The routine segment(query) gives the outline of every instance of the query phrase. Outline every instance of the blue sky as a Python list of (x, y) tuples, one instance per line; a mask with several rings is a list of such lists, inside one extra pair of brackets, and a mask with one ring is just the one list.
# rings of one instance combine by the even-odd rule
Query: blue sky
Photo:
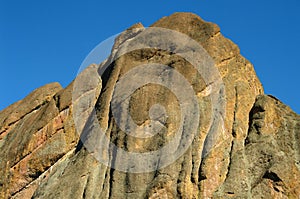
[(259, 0), (246, 1), (236, 0), (184, 0), (120, 1), (104, 1), (96, 0), (78, 1), (54, 0), (50, 1), (14, 0), (8, 1), (0, 0), (0, 62), (1, 70), (0, 87), (1, 91), (0, 100), (0, 111), (12, 103), (23, 98), (36, 88), (51, 82), (58, 82), (65, 87), (74, 79), (83, 60), (94, 47), (107, 38), (122, 31), (135, 23), (140, 22), (147, 26), (164, 16), (180, 11), (196, 13), (204, 19), (218, 24), (221, 28), (221, 32), (239, 46), (243, 55), (252, 62), (267, 94), (272, 94), (288, 105), (295, 111), (300, 113), (300, 94), (299, 90), (300, 82), (299, 52), (300, 40), (299, 34), (300, 30), (300, 0), (294, 0)]

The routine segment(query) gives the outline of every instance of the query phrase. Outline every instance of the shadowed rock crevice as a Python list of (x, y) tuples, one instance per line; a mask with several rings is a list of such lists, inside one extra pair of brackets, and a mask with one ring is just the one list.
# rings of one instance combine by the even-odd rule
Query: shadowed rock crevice
[(269, 179), (275, 182), (282, 182), (282, 180), (278, 177), (276, 173), (270, 172), (267, 171), (263, 176), (262, 178)]

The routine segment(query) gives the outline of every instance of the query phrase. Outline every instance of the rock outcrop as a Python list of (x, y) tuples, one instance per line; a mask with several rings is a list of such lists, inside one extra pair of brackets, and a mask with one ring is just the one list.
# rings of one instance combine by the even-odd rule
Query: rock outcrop
[[(210, 88), (215, 82), (208, 82), (198, 74), (189, 61), (173, 52), (192, 50), (173, 45), (172, 52), (155, 48), (136, 49), (125, 54), (120, 53), (130, 47), (131, 42), (148, 30), (138, 23), (117, 38), (110, 57), (99, 66), (93, 65), (84, 70), (79, 78), (87, 77), (88, 86), (83, 88), (74, 81), (65, 90), (57, 83), (47, 85), (36, 90), (24, 99), (12, 105), (0, 112), (0, 198), (152, 198), (300, 198), (300, 117), (275, 97), (264, 95), (263, 88), (255, 73), (252, 64), (241, 55), (237, 46), (221, 34), (218, 26), (204, 21), (199, 17), (190, 13), (175, 13), (154, 23), (151, 27), (177, 31), (186, 35), (201, 45), (212, 59), (219, 72), (226, 93), (219, 100), (224, 102), (225, 112), (218, 117), (224, 122), (213, 130), (217, 132), (211, 148), (204, 153), (205, 146), (210, 139), (211, 121), (215, 119), (212, 99), (210, 95), (215, 91)], [(108, 157), (110, 164), (106, 165), (98, 159), (97, 151), (92, 151), (87, 145), (91, 143), (97, 146), (102, 138), (89, 132), (96, 128), (93, 122), (81, 124), (76, 118), (96, 119), (110, 141), (117, 147), (132, 153), (143, 153), (156, 150), (172, 141), (179, 126), (180, 104), (173, 93), (168, 89), (155, 84), (148, 84), (135, 91), (128, 102), (131, 117), (138, 126), (146, 126), (152, 121), (149, 115), (152, 106), (158, 103), (164, 107), (168, 117), (163, 118), (163, 128), (156, 135), (145, 138), (134, 137), (125, 133), (112, 113), (114, 106), (112, 102), (115, 87), (130, 70), (150, 63), (159, 63), (175, 69), (187, 79), (196, 95), (196, 99), (199, 106), (199, 123), (196, 134), (186, 151), (173, 162), (163, 167), (158, 166), (164, 161), (159, 159), (155, 162), (157, 169), (144, 172), (131, 172), (133, 163), (125, 159), (122, 153), (111, 150), (100, 157)], [(184, 127), (181, 131), (181, 139), (190, 134)], [(126, 165), (121, 171), (116, 165), (121, 162)], [(106, 66), (106, 71), (99, 71), (101, 66)], [(93, 111), (87, 105), (96, 105)], [(75, 88), (80, 90), (74, 95)], [(123, 117), (122, 111), (118, 117)], [(162, 120), (157, 116), (156, 121)], [(148, 164), (141, 162), (142, 166)]]

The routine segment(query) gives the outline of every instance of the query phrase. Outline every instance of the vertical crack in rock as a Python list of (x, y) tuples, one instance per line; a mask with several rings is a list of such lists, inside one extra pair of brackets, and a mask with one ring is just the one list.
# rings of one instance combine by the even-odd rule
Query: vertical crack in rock
[(237, 127), (236, 126), (237, 117), (238, 105), (239, 101), (238, 100), (238, 94), (237, 87), (235, 84), (234, 88), (235, 94), (235, 103), (234, 108), (233, 119), (232, 132), (233, 140), (235, 139), (237, 135), (236, 130)]
[(233, 157), (232, 159), (233, 154), (234, 142), (233, 140), (231, 143), (229, 154), (229, 161), (226, 174), (225, 180), (229, 178), (230, 171), (232, 162), (233, 160), (232, 161)]
[(87, 175), (86, 179), (87, 178), (85, 183), (82, 195), (82, 198), (85, 199), (86, 197), (87, 192), (87, 188), (89, 184), (90, 177), (88, 173)]

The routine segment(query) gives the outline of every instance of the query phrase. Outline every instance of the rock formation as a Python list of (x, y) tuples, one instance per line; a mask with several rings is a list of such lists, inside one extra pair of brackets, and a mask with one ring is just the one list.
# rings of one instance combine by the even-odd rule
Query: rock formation
[[(209, 131), (214, 112), (211, 99), (210, 84), (193, 69), (190, 62), (174, 53), (154, 48), (138, 49), (125, 54), (111, 62), (112, 58), (130, 46), (130, 41), (147, 31), (141, 24), (136, 24), (116, 39), (111, 56), (99, 66), (107, 65), (107, 70), (101, 72), (98, 65), (91, 65), (82, 72), (82, 78), (91, 77), (87, 87), (83, 88), (74, 81), (65, 90), (57, 83), (48, 84), (34, 91), (24, 99), (13, 104), (0, 112), (0, 198), (127, 198), (295, 198), (300, 198), (300, 116), (274, 97), (265, 95), (251, 63), (240, 55), (239, 48), (232, 42), (221, 34), (218, 26), (204, 21), (199, 17), (190, 13), (175, 13), (154, 23), (151, 27), (169, 29), (185, 34), (200, 44), (212, 59), (219, 72), (226, 93), (224, 97), (225, 115), (221, 115), (224, 124), (215, 129), (218, 133), (214, 140), (213, 147), (203, 156), (203, 148), (209, 137)], [(125, 172), (132, 170), (119, 171), (113, 164), (124, 161), (120, 153), (112, 151), (107, 152), (111, 162), (109, 167), (96, 158), (95, 151), (87, 150), (86, 143), (97, 143), (98, 135), (89, 135), (89, 130), (96, 127), (91, 123), (80, 123), (76, 118), (78, 109), (83, 110), (80, 116), (92, 119), (94, 110), (94, 116), (105, 131), (105, 135), (116, 146), (129, 152), (140, 153), (156, 150), (171, 141), (178, 126), (178, 115), (180, 115), (180, 105), (171, 91), (155, 84), (149, 84), (140, 88), (132, 94), (129, 103), (131, 117), (138, 126), (148, 125), (151, 106), (158, 102), (164, 107), (169, 117), (164, 120), (162, 132), (145, 139), (129, 136), (122, 130), (111, 112), (113, 108), (112, 98), (115, 87), (129, 71), (138, 66), (150, 63), (159, 63), (177, 70), (188, 80), (197, 96), (200, 120), (196, 135), (187, 150), (172, 163), (164, 167), (159, 167), (155, 170), (144, 172)], [(87, 108), (85, 104), (95, 104), (95, 110)], [(74, 87), (81, 91), (74, 96)], [(189, 134), (183, 128), (182, 137)], [(176, 53), (179, 47), (174, 45)], [(80, 127), (76, 128), (78, 122)]]

